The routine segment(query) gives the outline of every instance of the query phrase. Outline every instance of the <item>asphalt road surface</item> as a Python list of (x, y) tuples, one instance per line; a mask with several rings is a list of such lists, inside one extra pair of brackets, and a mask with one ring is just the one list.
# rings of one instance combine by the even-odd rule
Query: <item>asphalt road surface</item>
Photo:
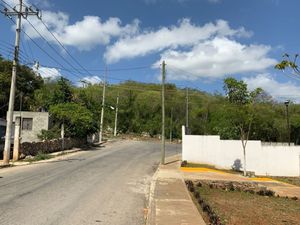
[[(100, 225), (144, 225), (144, 208), (147, 204), (146, 197), (151, 179), (156, 169), (160, 159), (160, 142), (119, 141), (114, 143), (109, 143), (104, 147), (77, 153), (70, 156), (66, 156), (62, 159), (49, 162), (11, 168), (0, 169), (0, 225), (12, 224), (17, 225), (87, 225), (91, 224)], [(167, 145), (167, 155), (173, 155), (181, 152), (181, 146), (174, 144)]]

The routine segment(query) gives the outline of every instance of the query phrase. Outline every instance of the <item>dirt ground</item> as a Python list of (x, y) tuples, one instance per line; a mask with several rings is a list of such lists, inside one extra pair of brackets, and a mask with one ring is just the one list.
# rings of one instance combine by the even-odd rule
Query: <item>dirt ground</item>
[[(300, 201), (285, 198), (261, 196), (256, 194), (234, 191), (226, 191), (219, 189), (211, 189), (206, 185), (199, 188), (200, 194), (204, 200), (208, 203), (221, 219), (224, 224), (229, 225), (300, 225)], [(209, 224), (207, 215), (203, 215), (203, 218), (207, 220), (207, 224)], [(204, 214), (201, 209), (200, 212)]]
[(287, 183), (298, 186), (300, 186), (300, 177), (271, 177), (272, 179)]

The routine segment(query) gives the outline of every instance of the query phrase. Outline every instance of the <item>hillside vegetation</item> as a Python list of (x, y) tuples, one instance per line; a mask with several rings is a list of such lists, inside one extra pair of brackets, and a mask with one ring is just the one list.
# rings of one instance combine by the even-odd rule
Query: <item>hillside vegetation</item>
[[(78, 87), (72, 84), (69, 80), (62, 78), (50, 81), (45, 81), (26, 66), (20, 66), (18, 70), (17, 88), (15, 106), (15, 110), (26, 110), (39, 111), (44, 110), (50, 112), (55, 125), (50, 132), (45, 133), (44, 137), (52, 138), (59, 135), (59, 126), (63, 121), (66, 125), (66, 136), (83, 136), (96, 132), (99, 128), (102, 99), (102, 84), (90, 85), (83, 87)], [(106, 91), (106, 97), (104, 126), (107, 131), (113, 130), (115, 112), (113, 108), (116, 104), (117, 95), (119, 95), (118, 133), (125, 133), (147, 134), (154, 136), (161, 134), (161, 86), (157, 84), (149, 84), (127, 81), (116, 84), (108, 84)], [(194, 89), (189, 89), (189, 128), (192, 134), (220, 135), (226, 139), (240, 139), (240, 131), (234, 124), (236, 118), (246, 118), (249, 114), (241, 115), (240, 105), (233, 102), (230, 96), (233, 92), (228, 92), (228, 84), (224, 83), (224, 89), (227, 95), (211, 94)], [(288, 130), (286, 120), (286, 112), (284, 104), (276, 102), (266, 92), (262, 91), (255, 97), (254, 103), (251, 107), (251, 129), (249, 133), (249, 139), (259, 139), (263, 141), (284, 142), (288, 141)], [(185, 113), (186, 90), (167, 83), (166, 88), (166, 135), (169, 139), (171, 129), (173, 138), (181, 138), (181, 127), (186, 121)], [(11, 68), (11, 62), (0, 58), (0, 117), (5, 118), (7, 109), (10, 84)], [(290, 104), (291, 141), (299, 145), (300, 129), (300, 108), (298, 104)], [(248, 88), (243, 82), (234, 80), (239, 84), (244, 84), (243, 89)]]

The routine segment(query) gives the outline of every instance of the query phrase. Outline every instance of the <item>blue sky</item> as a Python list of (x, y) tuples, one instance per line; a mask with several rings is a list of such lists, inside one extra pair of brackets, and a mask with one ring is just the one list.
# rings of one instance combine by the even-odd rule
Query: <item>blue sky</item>
[[(82, 69), (58, 44), (40, 21), (33, 16), (28, 19), (57, 52), (53, 51), (40, 37), (24, 19), (23, 21), (24, 31), (43, 49), (58, 61), (60, 65), (53, 61), (26, 37), (22, 35), (22, 60), (31, 63), (37, 59), (41, 64), (40, 72), (44, 76), (54, 77), (60, 75), (67, 77), (75, 83), (80, 79), (86, 79), (92, 82), (99, 82), (106, 64), (108, 68), (109, 82), (113, 83), (128, 79), (146, 82), (159, 82), (159, 65), (162, 60), (166, 60), (167, 68), (167, 80), (178, 85), (201, 89), (209, 92), (222, 91), (222, 81), (224, 77), (231, 76), (245, 80), (250, 88), (261, 87), (279, 100), (290, 99), (296, 101), (300, 96), (299, 80), (291, 77), (288, 71), (284, 73), (273, 69), (276, 62), (280, 61), (284, 53), (294, 54), (299, 52), (300, 36), (299, 32), (300, 22), (297, 10), (300, 6), (300, 2), (296, 0), (143, 0), (121, 0), (99, 1), (94, 0), (78, 1), (58, 1), (26, 0), (27, 5), (33, 4), (43, 11), (43, 21), (68, 50), (88, 72)], [(14, 44), (14, 33), (11, 21), (3, 16), (0, 16), (0, 54), (11, 59), (8, 49), (8, 44)], [(18, 0), (4, 0), (11, 5), (16, 5)], [(60, 69), (62, 65), (66, 69), (80, 68), (73, 72)]]

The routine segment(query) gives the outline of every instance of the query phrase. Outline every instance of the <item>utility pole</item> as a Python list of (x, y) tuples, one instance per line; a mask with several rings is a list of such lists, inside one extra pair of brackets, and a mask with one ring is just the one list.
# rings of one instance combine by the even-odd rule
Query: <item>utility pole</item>
[(23, 122), (22, 115), (22, 104), (23, 94), (21, 91), (20, 96), (20, 100), (19, 113), (19, 117), (16, 117), (15, 120), (14, 140), (13, 151), (13, 161), (18, 161), (19, 159), (19, 155), (21, 139), (22, 133), (21, 135), (22, 129), (22, 120)]
[(172, 129), (173, 123), (172, 125), (173, 119), (173, 108), (171, 108), (171, 112), (170, 123), (170, 143), (172, 143)]
[(105, 72), (103, 84), (103, 94), (102, 92), (103, 96), (102, 101), (101, 118), (100, 123), (99, 140), (99, 144), (100, 143), (102, 142), (103, 130), (103, 126), (104, 114), (105, 100), (105, 96), (106, 80), (107, 72), (107, 68), (106, 66)]
[(116, 105), (115, 116), (115, 120), (114, 133), (115, 138), (117, 135), (117, 126), (118, 112), (119, 97), (119, 93), (118, 92)]
[(63, 123), (61, 125), (61, 134), (62, 146), (62, 150), (63, 152), (65, 147), (64, 140), (65, 133), (64, 124), (64, 120)]
[(188, 132), (189, 128), (189, 91), (187, 87), (186, 89), (186, 129)]
[(165, 79), (166, 75), (165, 68), (166, 65), (164, 60), (162, 63), (162, 92), (161, 96), (162, 104), (162, 126), (161, 143), (161, 164), (164, 165), (165, 163)]
[(10, 11), (6, 8), (2, 12), (6, 16), (10, 17), (15, 16), (17, 16), (16, 29), (15, 43), (14, 56), (12, 68), (11, 88), (10, 90), (9, 103), (7, 115), (7, 122), (5, 140), (5, 144), (3, 154), (3, 165), (9, 165), (10, 156), (11, 140), (11, 134), (13, 122), (14, 103), (15, 99), (16, 80), (17, 72), (17, 67), (19, 60), (19, 49), (20, 41), (21, 23), (21, 19), (22, 17), (26, 19), (28, 15), (34, 15), (40, 18), (40, 11), (38, 10), (34, 10), (31, 8), (23, 7), (23, 1), (19, 0), (18, 10), (15, 6), (12, 11)]
[(289, 107), (290, 101), (288, 100), (284, 102), (284, 103), (286, 107), (286, 115), (287, 123), (288, 137), (288, 144), (290, 147), (291, 140), (290, 129), (289, 114)]

